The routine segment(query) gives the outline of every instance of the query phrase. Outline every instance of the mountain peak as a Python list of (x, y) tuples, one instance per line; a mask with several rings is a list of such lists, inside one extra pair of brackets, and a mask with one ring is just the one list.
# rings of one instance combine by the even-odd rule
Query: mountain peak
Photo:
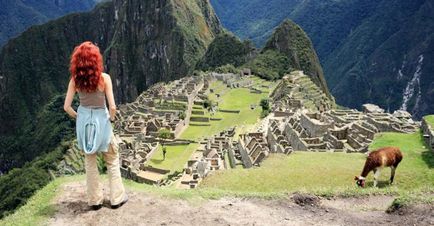
[(274, 31), (272, 35), (268, 40), (263, 48), (262, 52), (269, 50), (276, 50), (288, 57), (292, 70), (303, 70), (312, 80), (320, 88), (330, 97), (330, 93), (327, 87), (322, 68), (317, 55), (314, 49), (311, 41), (302, 28), (292, 21), (286, 18)]

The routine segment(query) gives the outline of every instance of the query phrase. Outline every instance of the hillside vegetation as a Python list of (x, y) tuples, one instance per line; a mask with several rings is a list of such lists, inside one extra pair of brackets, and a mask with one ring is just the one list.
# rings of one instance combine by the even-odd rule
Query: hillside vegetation
[[(0, 144), (7, 144), (1, 152), (6, 159), (0, 159), (1, 172), (5, 172), (12, 167), (19, 167), (43, 151), (39, 147), (34, 149), (21, 140), (30, 139), (29, 133), (42, 133), (42, 128), (36, 125), (37, 115), (53, 97), (66, 91), (66, 87), (70, 76), (68, 71), (69, 57), (75, 45), (87, 40), (97, 43), (105, 59), (106, 72), (110, 74), (113, 81), (115, 97), (118, 104), (134, 99), (137, 95), (156, 82), (172, 80), (192, 73), (195, 65), (205, 52), (207, 46), (222, 29), (210, 6), (202, 1), (193, 1), (180, 5), (181, 1), (164, 1), (160, 4), (156, 1), (135, 1), (118, 1), (102, 3), (91, 12), (70, 15), (43, 25), (33, 27), (6, 45), (0, 53), (0, 109)], [(46, 138), (42, 136), (35, 136), (31, 142), (36, 144), (43, 143)], [(138, 25), (149, 24), (148, 28)], [(139, 20), (133, 15), (141, 15)], [(63, 114), (61, 106), (57, 110)], [(64, 137), (61, 132), (58, 136)], [(29, 155), (23, 153), (35, 153)]]
[(399, 109), (407, 110), (417, 118), (434, 112), (433, 77), (429, 76), (434, 72), (433, 60), (434, 32), (434, 2), (427, 0), (408, 1), (404, 0), (374, 0), (370, 1), (358, 0), (335, 1), (331, 0), (308, 0), (304, 1), (294, 0), (279, 0), (275, 1), (257, 0), (211, 0), (225, 27), (243, 39), (251, 39), (259, 46), (264, 45), (276, 26), (287, 17), (302, 27), (311, 39), (323, 66), (326, 79), (331, 92), (336, 98), (338, 104), (353, 108), (361, 109), (362, 104), (372, 102), (392, 111)]
[[(42, 25), (32, 27), (18, 37), (10, 41), (0, 52), (0, 146), (0, 174), (7, 174), (1, 177), (1, 214), (23, 204), (37, 190), (46, 184), (50, 179), (46, 166), (36, 162), (55, 164), (59, 153), (55, 154), (53, 150), (61, 150), (61, 141), (70, 141), (75, 133), (74, 129), (75, 123), (63, 110), (64, 95), (70, 76), (68, 71), (70, 54), (77, 44), (89, 40), (97, 44), (104, 55), (106, 72), (111, 75), (117, 105), (135, 98), (148, 87), (156, 82), (172, 80), (192, 73), (197, 62), (203, 55), (207, 47), (218, 33), (222, 31), (220, 24), (211, 7), (206, 1), (133, 1), (111, 1), (100, 4), (90, 12), (72, 14)], [(45, 178), (36, 183), (30, 182), (19, 187), (17, 181), (25, 181), (33, 175), (37, 178)], [(8, 170), (20, 168), (12, 171), (9, 175)]]
[(251, 42), (247, 41), (242, 42), (235, 36), (228, 33), (224, 33), (217, 36), (209, 46), (204, 56), (198, 63), (196, 68), (204, 71), (209, 70), (213, 70), (220, 66), (230, 64), (234, 66), (234, 67), (238, 67), (244, 64), (251, 58), (254, 53), (255, 49)]
[(313, 47), (312, 43), (307, 35), (300, 26), (289, 20), (284, 20), (275, 30), (265, 45), (262, 51), (267, 51), (271, 50), (276, 51), (286, 56), (289, 61), (287, 71), (301, 70), (312, 79), (312, 80), (326, 95), (330, 96), (326, 81), (324, 77), (323, 71), (315, 50)]
[(252, 73), (268, 80), (276, 80), (295, 70), (303, 70), (312, 80), (326, 95), (330, 97), (330, 93), (325, 80), (322, 68), (312, 43), (307, 35), (300, 26), (289, 20), (285, 20), (276, 28), (264, 47), (260, 51), (256, 50), (248, 40), (242, 42), (236, 37), (227, 33), (222, 34), (216, 37), (209, 47), (203, 58), (198, 63), (197, 69), (204, 70), (208, 70), (234, 67), (243, 68), (250, 68)]
[(36, 1), (16, 0), (7, 0), (1, 2), (2, 7), (0, 7), (0, 49), (10, 39), (17, 36), (31, 26), (41, 24), (64, 15), (75, 12), (87, 11), (93, 8), (96, 4), (102, 0), (84, 0), (64, 1), (40, 0)]

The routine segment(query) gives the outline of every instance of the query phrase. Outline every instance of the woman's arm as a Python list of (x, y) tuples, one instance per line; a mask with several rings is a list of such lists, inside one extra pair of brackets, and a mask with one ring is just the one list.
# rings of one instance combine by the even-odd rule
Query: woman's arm
[(113, 93), (112, 82), (110, 76), (111, 75), (105, 74), (104, 78), (105, 86), (105, 91), (109, 106), (110, 120), (114, 121), (113, 120), (115, 119), (116, 111), (116, 107)]
[(65, 100), (64, 105), (64, 109), (72, 118), (76, 118), (77, 114), (75, 110), (71, 107), (72, 103), (76, 90), (75, 85), (75, 81), (74, 83), (73, 79), (70, 79), (68, 86), (68, 90), (67, 91)]

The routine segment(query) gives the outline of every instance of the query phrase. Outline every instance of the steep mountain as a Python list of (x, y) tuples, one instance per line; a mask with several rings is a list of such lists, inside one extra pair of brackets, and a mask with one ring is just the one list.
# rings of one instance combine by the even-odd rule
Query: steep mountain
[(287, 19), (280, 25), (276, 29), (265, 45), (262, 51), (263, 52), (271, 50), (277, 51), (287, 57), (289, 61), (289, 66), (288, 71), (297, 70), (303, 70), (312, 80), (320, 88), (329, 96), (330, 96), (320, 63), (311, 41), (302, 28), (293, 22)]
[(69, 57), (75, 45), (87, 40), (97, 43), (104, 55), (106, 71), (111, 75), (114, 85), (115, 98), (118, 103), (132, 100), (149, 86), (159, 81), (166, 81), (181, 77), (192, 72), (194, 67), (216, 35), (221, 32), (220, 23), (208, 1), (198, 0), (183, 1), (177, 0), (154, 0), (150, 1), (128, 0), (117, 0), (98, 5), (93, 11), (69, 15), (39, 26), (34, 26), (4, 46), (0, 55), (0, 144), (2, 144), (0, 166), (9, 165), (3, 172), (12, 167), (17, 167), (41, 153), (55, 147), (46, 147), (40, 146), (36, 149), (31, 149), (22, 144), (33, 143), (43, 143), (36, 137), (28, 136), (39, 131), (37, 117), (45, 104), (56, 95), (65, 92), (69, 77), (68, 68)]
[[(391, 111), (398, 109), (407, 110), (419, 118), (425, 114), (434, 112), (434, 55), (434, 2), (425, 0), (409, 1), (394, 0), (382, 2), (378, 7), (376, 13), (367, 19), (350, 34), (342, 44), (331, 53), (329, 58), (325, 60), (324, 66), (332, 92), (338, 98), (338, 102), (349, 107), (359, 107), (361, 103), (374, 102)], [(347, 95), (350, 89), (352, 95)]]
[(278, 0), (274, 1), (258, 0), (210, 0), (215, 8), (216, 12), (221, 19), (224, 26), (242, 39), (251, 39), (258, 46), (263, 46), (274, 30), (284, 19), (288, 18), (302, 27), (312, 40), (317, 51), (320, 59), (324, 60), (331, 51), (338, 46), (341, 40), (348, 36), (352, 29), (356, 27), (366, 18), (370, 16), (375, 8), (381, 0), (373, 0), (369, 1), (359, 0), (347, 0), (343, 1), (327, 0)]
[(249, 40), (242, 41), (230, 33), (224, 33), (216, 37), (210, 45), (203, 58), (199, 62), (197, 68), (203, 70), (215, 69), (215, 68), (229, 64), (238, 67), (247, 67), (251, 69), (253, 73), (263, 78), (273, 80), (282, 78), (286, 74), (294, 70), (303, 70), (322, 91), (329, 97), (331, 96), (326, 83), (321, 65), (311, 41), (304, 31), (295, 23), (287, 19), (285, 20), (276, 28), (264, 47), (260, 50), (255, 49)]
[(56, 0), (0, 0), (0, 47), (4, 45), (8, 40), (16, 36), (28, 28), (33, 25), (41, 24), (48, 21), (70, 13), (76, 12), (87, 11), (93, 8), (97, 2), (102, 0), (76, 0), (72, 1)]
[(264, 44), (272, 33), (275, 27), (277, 27), (297, 6), (303, 0), (275, 0), (271, 1), (261, 0), (211, 0), (211, 2), (214, 7), (217, 14), (221, 20), (224, 27), (233, 32), (242, 39), (251, 39), (258, 47)]
[(433, 15), (432, 1), (426, 0), (407, 1), (403, 0), (374, 0), (370, 1), (356, 0), (337, 1), (333, 0), (284, 0), (276, 1), (254, 0), (250, 1), (244, 0), (233, 1), (229, 0), (211, 0), (224, 26), (242, 38), (251, 38), (258, 45), (263, 45), (276, 25), (285, 18), (289, 18), (301, 26), (311, 39), (322, 63), (327, 81), (331, 91), (339, 104), (359, 109), (364, 102), (374, 102), (391, 111), (398, 109), (408, 110), (418, 118), (422, 115), (434, 112), (434, 104), (432, 94), (434, 80), (432, 76), (434, 64), (432, 59), (433, 45)]

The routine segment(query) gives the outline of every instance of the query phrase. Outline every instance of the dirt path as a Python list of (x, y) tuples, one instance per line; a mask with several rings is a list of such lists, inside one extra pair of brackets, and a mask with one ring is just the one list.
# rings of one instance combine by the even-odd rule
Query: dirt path
[(54, 204), (58, 211), (49, 221), (48, 225), (190, 225), (289, 225), (434, 225), (434, 206), (415, 206), (400, 213), (388, 214), (384, 212), (393, 200), (391, 196), (380, 196), (365, 198), (333, 199), (334, 200), (320, 199), (314, 196), (294, 195), (288, 199), (278, 200), (245, 199), (235, 198), (225, 198), (217, 200), (207, 200), (196, 203), (189, 201), (163, 198), (144, 193), (129, 191), (130, 201), (120, 208), (115, 210), (110, 209), (108, 203), (101, 209), (97, 211), (89, 210), (85, 201), (85, 182), (74, 182), (63, 185), (60, 190)]

